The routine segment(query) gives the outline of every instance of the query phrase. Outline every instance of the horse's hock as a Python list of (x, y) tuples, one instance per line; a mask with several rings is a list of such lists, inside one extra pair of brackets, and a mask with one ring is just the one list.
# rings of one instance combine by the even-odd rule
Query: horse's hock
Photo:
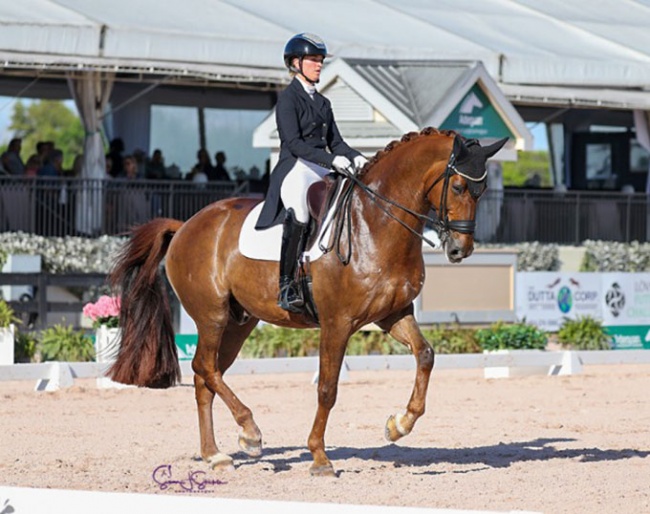
[(424, 325), (439, 323), (454, 322), (478, 324), (491, 323), (498, 321), (515, 322), (515, 278), (517, 270), (517, 252), (513, 250), (475, 250), (472, 256), (457, 264), (450, 264), (442, 251), (425, 247), (423, 254), (426, 276), (421, 293), (415, 303), (416, 317), (419, 323)]

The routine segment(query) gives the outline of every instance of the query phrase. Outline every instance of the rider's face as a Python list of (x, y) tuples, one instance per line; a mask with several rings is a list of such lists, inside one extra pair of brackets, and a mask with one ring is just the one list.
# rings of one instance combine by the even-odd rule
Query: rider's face
[(303, 58), (302, 66), (302, 70), (303, 74), (309, 81), (314, 82), (318, 82), (323, 64), (324, 57), (321, 55), (308, 55)]

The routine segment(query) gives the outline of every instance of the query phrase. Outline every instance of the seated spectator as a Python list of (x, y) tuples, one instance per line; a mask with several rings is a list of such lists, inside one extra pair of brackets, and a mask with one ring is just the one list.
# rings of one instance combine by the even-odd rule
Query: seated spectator
[(70, 176), (78, 178), (82, 176), (84, 161), (84, 154), (77, 154), (73, 162), (73, 167), (71, 171)]
[(15, 138), (10, 141), (6, 152), (2, 156), (2, 164), (5, 171), (12, 175), (18, 176), (24, 174), (25, 166), (20, 156), (20, 153), (22, 145), (22, 139), (18, 138)]
[(137, 178), (138, 169), (136, 159), (131, 155), (129, 155), (123, 158), (123, 172), (120, 176), (120, 178), (124, 178), (130, 180), (138, 179)]
[(110, 148), (108, 153), (105, 157), (111, 157), (112, 161), (112, 167), (110, 172), (111, 176), (115, 177), (120, 176), (123, 172), (123, 158), (122, 154), (124, 151), (124, 141), (120, 138), (114, 138), (110, 143)]
[(137, 165), (137, 178), (145, 178), (146, 174), (146, 156), (145, 152), (141, 149), (138, 148), (133, 151), (133, 157), (135, 158)]
[(111, 157), (106, 155), (105, 159), (105, 163), (106, 177), (104, 178), (113, 178), (112, 168), (113, 166), (113, 162)]
[(47, 177), (58, 177), (63, 175), (63, 171), (62, 167), (63, 161), (63, 151), (56, 149), (54, 149), (42, 167), (38, 170), (38, 176)]
[(29, 157), (25, 166), (25, 176), (32, 177), (37, 176), (39, 168), (41, 167), (41, 162), (37, 154), (33, 154), (33, 155)]
[(226, 154), (222, 151), (218, 151), (215, 155), (216, 165), (213, 171), (212, 175), (208, 175), (210, 180), (219, 181), (230, 181), (231, 179), (230, 175), (229, 175), (225, 166), (226, 158)]
[(39, 141), (36, 145), (36, 153), (38, 157), (40, 165), (39, 167), (41, 167), (46, 163), (55, 147), (54, 143), (49, 141)]
[(146, 168), (145, 177), (149, 179), (163, 179), (167, 178), (166, 173), (164, 162), (164, 158), (160, 149), (156, 149), (153, 153), (151, 158), (146, 164)]
[(202, 182), (207, 181), (208, 177), (213, 173), (213, 169), (208, 152), (202, 147), (197, 153), (197, 158), (198, 162), (194, 166), (189, 174), (187, 178), (194, 181), (194, 179), (197, 175), (200, 176), (205, 175), (205, 180), (201, 179), (197, 180)]

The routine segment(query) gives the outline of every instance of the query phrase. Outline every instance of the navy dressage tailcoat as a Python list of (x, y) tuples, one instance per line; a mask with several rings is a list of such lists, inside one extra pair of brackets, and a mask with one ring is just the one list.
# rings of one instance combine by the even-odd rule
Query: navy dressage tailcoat
[(257, 221), (256, 228), (260, 230), (283, 222), (285, 214), (285, 209), (280, 196), (281, 183), (295, 164), (298, 158), (317, 164), (322, 167), (331, 169), (333, 158), (337, 155), (344, 155), (351, 161), (357, 156), (361, 154), (347, 145), (343, 140), (339, 132), (334, 119), (330, 101), (319, 93), (315, 91), (313, 100), (303, 87), (298, 78), (294, 78), (287, 88), (279, 95), (276, 107), (276, 121), (281, 142), (279, 160), (272, 172), (264, 206)]

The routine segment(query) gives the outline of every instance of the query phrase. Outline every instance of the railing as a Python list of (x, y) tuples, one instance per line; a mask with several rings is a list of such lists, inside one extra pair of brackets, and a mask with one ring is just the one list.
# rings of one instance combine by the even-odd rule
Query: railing
[(47, 314), (51, 312), (80, 314), (85, 304), (82, 300), (68, 302), (54, 302), (48, 301), (47, 292), (49, 286), (55, 286), (67, 288), (75, 288), (86, 290), (92, 287), (98, 287), (106, 285), (107, 275), (98, 273), (51, 274), (43, 272), (39, 273), (0, 273), (0, 286), (31, 286), (34, 293), (18, 300), (8, 302), (25, 327), (31, 329), (44, 329), (47, 325)]
[[(112, 235), (125, 233), (130, 227), (158, 216), (186, 220), (203, 207), (220, 199), (259, 192), (258, 184), (223, 182), (194, 183), (187, 181), (56, 179), (2, 177), (0, 181), (0, 231), (22, 231), (47, 236), (79, 235), (92, 237), (104, 234)], [(595, 239), (626, 242), (648, 240), (650, 207), (647, 195), (610, 192), (573, 191), (559, 193), (550, 190), (488, 189), (478, 205), (476, 240), (486, 243), (515, 243), (529, 241), (565, 244), (578, 244), (587, 239)]]
[(569, 244), (579, 244), (588, 239), (624, 242), (648, 240), (648, 231), (650, 227), (650, 205), (646, 194), (630, 194), (615, 192), (572, 191), (560, 193), (549, 190), (487, 190), (480, 202), (477, 217), (477, 240), (487, 243), (512, 243), (536, 241), (546, 243)]
[(219, 182), (197, 183), (186, 181), (145, 180), (99, 180), (85, 179), (1, 177), (0, 182), (0, 231), (21, 231), (46, 236), (58, 236), (77, 235), (83, 236), (114, 235), (124, 233), (131, 227), (156, 217), (167, 217), (186, 220), (203, 207), (223, 198), (249, 194), (249, 183)]

